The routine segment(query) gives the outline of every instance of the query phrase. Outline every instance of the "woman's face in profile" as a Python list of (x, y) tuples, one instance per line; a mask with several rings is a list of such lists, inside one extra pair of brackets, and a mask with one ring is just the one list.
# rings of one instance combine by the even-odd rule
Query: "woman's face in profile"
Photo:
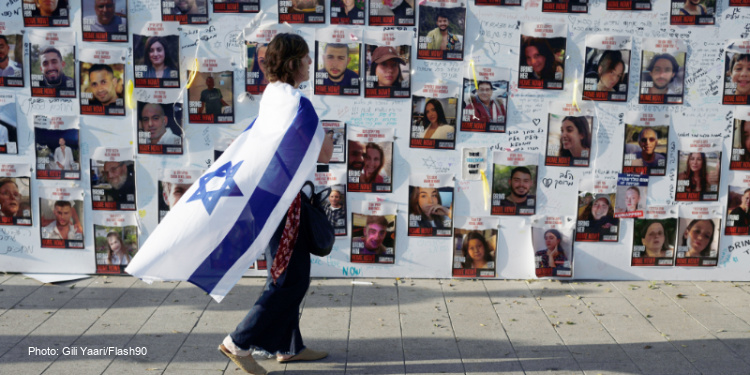
[(365, 154), (364, 171), (367, 176), (371, 176), (375, 174), (381, 163), (381, 159), (380, 154), (378, 150), (374, 148), (368, 148)]
[(731, 75), (731, 80), (736, 84), (735, 95), (746, 95), (750, 94), (750, 61), (746, 59), (742, 59), (737, 61), (736, 61), (732, 68)]
[(400, 72), (400, 67), (398, 61), (394, 59), (390, 59), (379, 64), (377, 64), (375, 73), (378, 79), (378, 86), (384, 87), (385, 86), (393, 86), (397, 79)]
[(561, 129), (561, 140), (563, 149), (569, 150), (574, 149), (578, 149), (582, 147), (581, 142), (584, 136), (580, 133), (574, 123), (570, 119), (562, 122)]
[(553, 233), (549, 232), (544, 235), (545, 242), (545, 246), (546, 246), (548, 250), (553, 250), (560, 244), (561, 240), (556, 237)]
[(640, 194), (633, 190), (627, 190), (625, 195), (626, 195), (625, 199), (626, 209), (628, 212), (635, 211), (637, 210), (637, 206), (640, 199)]
[(642, 242), (646, 249), (657, 252), (661, 250), (665, 241), (665, 237), (664, 230), (663, 226), (659, 222), (650, 224), (647, 229), (645, 237), (642, 238)]
[(698, 172), (702, 169), (703, 163), (702, 158), (700, 153), (691, 153), (688, 160), (689, 169), (694, 172)]
[(437, 189), (433, 188), (423, 188), (419, 187), (420, 191), (418, 197), (418, 203), (419, 207), (423, 214), (427, 214), (433, 206), (438, 204), (439, 197)]
[(163, 45), (159, 42), (154, 42), (151, 46), (149, 52), (148, 50), (148, 55), (152, 65), (157, 66), (163, 65), (165, 60), (165, 50)]
[(593, 203), (592, 208), (592, 215), (596, 221), (607, 215), (609, 209), (609, 205), (606, 199), (600, 198)]
[(265, 58), (266, 54), (267, 46), (263, 46), (257, 48), (256, 56), (258, 60), (258, 65), (261, 71), (264, 75), (265, 76), (266, 75)]
[(430, 124), (436, 124), (438, 120), (438, 115), (434, 105), (432, 103), (428, 103), (427, 105), (426, 103), (425, 110), (426, 116)]
[(108, 238), (108, 243), (111, 250), (115, 253), (116, 253), (120, 252), (121, 248), (121, 243), (119, 239), (113, 236)]
[(476, 262), (483, 262), (485, 255), (485, 249), (481, 241), (477, 239), (470, 239), (468, 246), (468, 253), (472, 260)]
[(690, 230), (685, 233), (683, 237), (687, 239), (687, 244), (690, 250), (697, 252), (700, 252), (706, 249), (709, 244), (713, 231), (712, 224), (707, 220), (701, 220), (694, 223)]

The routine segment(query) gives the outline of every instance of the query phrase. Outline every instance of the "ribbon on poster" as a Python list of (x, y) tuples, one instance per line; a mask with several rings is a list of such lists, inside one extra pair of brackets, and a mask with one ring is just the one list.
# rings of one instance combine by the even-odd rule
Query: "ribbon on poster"
[(315, 166), (324, 136), (312, 104), (290, 85), (278, 83), (269, 84), (262, 98), (259, 115), (213, 165), (184, 195), (151, 235), (125, 271), (148, 282), (156, 280), (189, 281), (207, 292), (219, 302), (239, 280), (252, 263), (262, 254), (292, 201)]

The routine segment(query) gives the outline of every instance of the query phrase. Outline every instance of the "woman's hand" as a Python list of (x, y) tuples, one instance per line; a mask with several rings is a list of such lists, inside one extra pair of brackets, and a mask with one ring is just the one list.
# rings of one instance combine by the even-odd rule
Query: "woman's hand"
[(430, 206), (427, 210), (426, 215), (430, 216), (435, 215), (442, 216), (446, 216), (450, 217), (450, 210), (438, 204)]

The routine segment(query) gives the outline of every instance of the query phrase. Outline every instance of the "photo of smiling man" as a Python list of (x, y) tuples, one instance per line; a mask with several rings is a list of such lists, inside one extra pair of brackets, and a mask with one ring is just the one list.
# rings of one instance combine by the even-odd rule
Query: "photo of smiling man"
[(25, 27), (65, 27), (70, 26), (69, 15), (69, 7), (68, 0), (23, 0), (23, 15)]
[(0, 33), (0, 87), (24, 87), (24, 72), (23, 68), (24, 64), (23, 57), (23, 35), (11, 33), (6, 30)]
[(538, 155), (529, 153), (497, 151), (493, 153), (492, 202), (491, 215), (533, 215), (536, 211), (536, 182), (538, 163)]
[(32, 30), (29, 34), (30, 47), (31, 95), (41, 97), (52, 97), (75, 98), (76, 94), (75, 65), (75, 46), (67, 41), (74, 40), (72, 32), (47, 32)]
[(122, 51), (94, 50), (90, 49), (81, 51), (80, 70), (81, 77), (80, 114), (85, 115), (125, 116), (125, 104), (123, 96), (124, 86), (124, 64), (115, 62), (122, 62), (124, 58)]
[(394, 263), (396, 253), (396, 204), (392, 203), (363, 201), (360, 208), (352, 208), (352, 229), (350, 262), (355, 263)]

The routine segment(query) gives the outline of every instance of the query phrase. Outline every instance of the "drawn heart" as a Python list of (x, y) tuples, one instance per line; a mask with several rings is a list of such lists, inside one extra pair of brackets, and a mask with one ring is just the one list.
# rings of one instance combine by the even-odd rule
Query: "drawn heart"
[(548, 188), (552, 185), (553, 180), (549, 178), (543, 178), (542, 181), (543, 185)]
[(500, 52), (501, 46), (501, 44), (497, 42), (493, 41), (489, 41), (489, 45), (494, 55), (496, 55)]
[(541, 120), (537, 118), (536, 118), (532, 120), (535, 126), (538, 126), (539, 125)]

